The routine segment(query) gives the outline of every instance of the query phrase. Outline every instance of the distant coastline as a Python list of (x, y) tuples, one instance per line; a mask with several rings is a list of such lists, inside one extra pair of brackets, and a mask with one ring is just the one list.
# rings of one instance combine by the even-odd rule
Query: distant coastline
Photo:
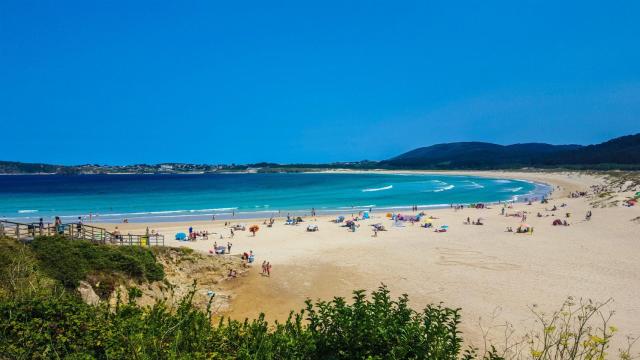
[(86, 164), (82, 165), (61, 165), (38, 163), (26, 163), (11, 161), (0, 161), (0, 174), (69, 174), (165, 174), (247, 173), (270, 172), (280, 173), (313, 172), (336, 170), (426, 170), (432, 171), (471, 170), (512, 170), (533, 169), (542, 171), (546, 169), (590, 170), (640, 170), (640, 133), (616, 138), (599, 144), (585, 146), (579, 145), (555, 145), (540, 143), (532, 143), (505, 145), (480, 142), (465, 142), (438, 144), (415, 149), (386, 160), (376, 161), (367, 160), (310, 164), (300, 163), (284, 164), (265, 162), (245, 164), (199, 164), (175, 163), (112, 165)]

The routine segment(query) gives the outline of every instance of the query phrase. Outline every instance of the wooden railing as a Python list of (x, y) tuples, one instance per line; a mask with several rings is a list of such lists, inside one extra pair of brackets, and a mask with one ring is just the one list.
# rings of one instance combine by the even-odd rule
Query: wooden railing
[(164, 246), (164, 236), (159, 234), (140, 235), (130, 234), (121, 234), (110, 232), (103, 228), (84, 224), (73, 224), (49, 225), (41, 226), (37, 223), (28, 224), (13, 222), (5, 220), (0, 220), (0, 236), (8, 236), (23, 241), (31, 241), (37, 236), (44, 236), (59, 235), (71, 239), (86, 240), (94, 243), (124, 245), (149, 246)]

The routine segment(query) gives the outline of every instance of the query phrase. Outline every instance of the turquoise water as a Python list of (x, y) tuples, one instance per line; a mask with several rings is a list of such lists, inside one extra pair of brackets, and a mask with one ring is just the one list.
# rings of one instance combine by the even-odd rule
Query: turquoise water
[(48, 221), (54, 216), (62, 216), (65, 222), (81, 216), (98, 215), (96, 221), (121, 221), (126, 218), (130, 221), (178, 221), (235, 217), (268, 217), (272, 215), (300, 214), (308, 213), (312, 207), (318, 212), (348, 212), (355, 209), (391, 210), (417, 205), (424, 208), (481, 202), (493, 202), (543, 196), (548, 190), (546, 186), (520, 180), (493, 179), (464, 176), (399, 174), (372, 174), (293, 173), (289, 174), (208, 174), (186, 175), (94, 175), (0, 176), (0, 217), (27, 222), (37, 221), (41, 217)]

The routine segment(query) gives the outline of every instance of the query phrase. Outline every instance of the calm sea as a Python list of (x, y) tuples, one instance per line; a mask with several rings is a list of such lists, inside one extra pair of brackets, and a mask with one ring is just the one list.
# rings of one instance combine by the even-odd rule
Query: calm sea
[(459, 203), (493, 202), (543, 196), (549, 189), (545, 185), (519, 180), (492, 179), (466, 176), (381, 174), (292, 173), (288, 174), (207, 174), (185, 175), (86, 175), (0, 176), (0, 217), (27, 222), (35, 222), (41, 217), (48, 221), (57, 215), (68, 221), (93, 214), (95, 221), (118, 222), (126, 218), (130, 221), (179, 221), (202, 219), (237, 217), (267, 217), (290, 212), (295, 214), (308, 213), (312, 207), (318, 212), (348, 212), (355, 209), (391, 210), (416, 205), (427, 208)]

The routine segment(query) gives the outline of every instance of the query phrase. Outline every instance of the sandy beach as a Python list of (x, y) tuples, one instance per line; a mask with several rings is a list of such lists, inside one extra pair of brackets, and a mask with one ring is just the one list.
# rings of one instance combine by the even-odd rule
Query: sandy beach
[[(426, 211), (435, 226), (449, 225), (447, 233), (438, 233), (407, 222), (404, 227), (397, 227), (381, 212), (374, 212), (371, 219), (358, 221), (360, 227), (354, 232), (331, 221), (335, 216), (307, 217), (302, 225), (290, 226), (279, 218), (271, 229), (261, 224), (263, 220), (239, 220), (232, 223), (259, 224), (260, 228), (255, 237), (247, 231), (236, 231), (232, 240), (224, 220), (183, 223), (123, 224), (100, 224), (112, 230), (116, 225), (122, 233), (143, 233), (147, 227), (166, 236), (168, 246), (185, 246), (205, 252), (213, 247), (214, 242), (223, 245), (233, 242), (232, 255), (252, 250), (257, 258), (252, 270), (242, 277), (228, 282), (227, 286), (233, 295), (230, 311), (224, 314), (235, 318), (254, 317), (263, 312), (271, 319), (285, 319), (292, 309), (302, 309), (305, 298), (329, 299), (335, 296), (349, 296), (353, 289), (374, 289), (384, 282), (395, 295), (408, 294), (415, 309), (430, 303), (444, 302), (448, 307), (462, 307), (462, 331), (476, 344), (481, 341), (480, 317), (484, 326), (509, 322), (521, 333), (534, 325), (529, 306), (534, 304), (543, 311), (557, 310), (567, 296), (603, 301), (613, 297), (611, 308), (617, 311), (612, 321), (622, 334), (640, 335), (640, 223), (631, 220), (640, 216), (640, 207), (609, 206), (593, 208), (591, 197), (567, 198), (572, 191), (588, 191), (590, 186), (602, 184), (605, 180), (599, 176), (574, 173), (485, 172), (467, 172), (463, 174), (531, 180), (553, 185), (555, 189), (547, 203), (515, 203), (506, 213), (527, 212), (526, 223), (534, 228), (534, 234), (518, 234), (506, 231), (507, 227), (517, 228), (522, 218), (501, 215), (502, 206), (494, 205), (484, 209), (437, 209)], [(209, 231), (209, 239), (187, 242), (173, 240), (176, 232), (186, 232), (190, 225), (197, 231)], [(270, 261), (274, 268), (271, 277), (260, 276), (260, 263)], [(374, 237), (370, 224), (381, 223), (388, 229)], [(472, 220), (483, 218), (483, 226), (462, 224), (468, 217)], [(571, 226), (551, 226), (554, 219), (567, 220)], [(309, 223), (318, 225), (319, 232), (306, 232)], [(584, 220), (588, 209), (594, 213), (591, 221)], [(632, 192), (615, 194), (620, 200)], [(547, 211), (555, 205), (558, 211)], [(622, 344), (614, 342), (613, 349)]]

